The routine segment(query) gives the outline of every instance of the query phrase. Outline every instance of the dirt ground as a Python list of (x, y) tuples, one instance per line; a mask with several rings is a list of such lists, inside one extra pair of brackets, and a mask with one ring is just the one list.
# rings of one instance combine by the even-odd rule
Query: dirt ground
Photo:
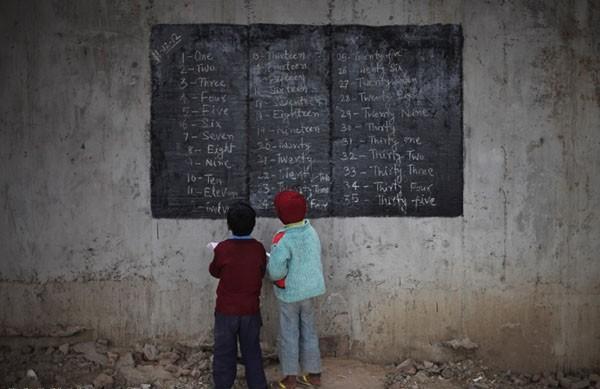
[[(386, 388), (386, 376), (394, 367), (370, 364), (354, 360), (334, 358), (323, 358), (322, 389), (373, 389)], [(422, 383), (418, 387), (421, 389), (457, 389), (465, 387), (445, 379), (437, 377)], [(275, 380), (280, 378), (278, 366), (273, 365), (266, 369), (268, 380)]]
[[(98, 339), (79, 342), (58, 342), (53, 345), (12, 344), (0, 346), (0, 388), (93, 389), (207, 389), (212, 387), (212, 345), (181, 343), (161, 344), (150, 342), (126, 348), (111, 346), (107, 340)], [(537, 374), (529, 374), (506, 371), (497, 371), (486, 367), (471, 350), (472, 358), (443, 362), (421, 361), (406, 359), (400, 363), (387, 365), (377, 365), (349, 359), (327, 357), (323, 359), (322, 389), (489, 389), (522, 388), (534, 389), (552, 387), (575, 389), (595, 388), (600, 389), (600, 375), (590, 371), (566, 372), (545, 372)], [(270, 349), (264, 354), (266, 374), (269, 380), (274, 382), (281, 378), (276, 352)], [(234, 389), (246, 388), (243, 364), (238, 364), (238, 377)]]
[[(381, 366), (368, 364), (357, 361), (345, 359), (326, 358), (322, 360), (323, 366), (322, 378), (323, 382), (323, 388), (339, 389), (380, 388), (384, 388), (386, 369)], [(266, 369), (267, 378), (271, 381), (281, 378), (277, 365), (272, 365)]]

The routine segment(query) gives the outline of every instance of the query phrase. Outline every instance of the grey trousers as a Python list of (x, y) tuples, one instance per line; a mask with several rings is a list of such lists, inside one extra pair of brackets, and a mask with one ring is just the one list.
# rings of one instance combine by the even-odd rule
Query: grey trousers
[(315, 326), (315, 319), (313, 305), (313, 299), (307, 299), (298, 302), (290, 303), (279, 301), (279, 346), (278, 344), (280, 362), (283, 375), (298, 375), (301, 373), (321, 373), (321, 360), (319, 346), (319, 340)]

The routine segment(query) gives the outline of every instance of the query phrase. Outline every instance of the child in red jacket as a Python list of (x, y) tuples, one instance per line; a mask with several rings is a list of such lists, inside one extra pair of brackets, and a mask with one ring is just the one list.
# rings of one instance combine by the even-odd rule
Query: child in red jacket
[(232, 206), (227, 213), (227, 224), (233, 234), (231, 238), (220, 242), (214, 249), (214, 258), (209, 267), (210, 274), (219, 279), (215, 312), (214, 341), (213, 376), (215, 389), (230, 389), (234, 384), (236, 373), (237, 346), (239, 341), (242, 357), (245, 367), (247, 385), (249, 389), (265, 389), (267, 384), (263, 368), (259, 337), (262, 324), (259, 307), (259, 299), (262, 283), (266, 268), (266, 253), (263, 245), (250, 236), (255, 224), (255, 212), (250, 205), (241, 202)]

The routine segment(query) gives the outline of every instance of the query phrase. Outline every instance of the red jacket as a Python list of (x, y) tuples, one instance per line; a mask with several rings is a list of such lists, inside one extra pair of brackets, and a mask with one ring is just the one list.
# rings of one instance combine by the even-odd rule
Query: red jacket
[(251, 315), (259, 313), (259, 300), (262, 283), (266, 268), (266, 253), (263, 245), (254, 239), (229, 239), (219, 243), (214, 250), (214, 257), (209, 267), (210, 274), (220, 280), (217, 289), (216, 312), (226, 315)]

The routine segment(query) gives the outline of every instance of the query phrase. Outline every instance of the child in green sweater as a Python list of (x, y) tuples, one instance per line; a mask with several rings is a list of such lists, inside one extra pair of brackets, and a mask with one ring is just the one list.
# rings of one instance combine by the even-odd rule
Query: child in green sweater
[(295, 388), (297, 383), (308, 386), (320, 386), (321, 364), (318, 335), (315, 328), (314, 311), (314, 298), (325, 293), (325, 287), (321, 259), (321, 247), (318, 235), (305, 216), (307, 208), (305, 199), (301, 194), (293, 191), (284, 191), (277, 194), (274, 201), (277, 214), (284, 226), (274, 237), (267, 269), (270, 278), (275, 281), (274, 291), (279, 303), (279, 357), (284, 378), (273, 385), (281, 389)]

